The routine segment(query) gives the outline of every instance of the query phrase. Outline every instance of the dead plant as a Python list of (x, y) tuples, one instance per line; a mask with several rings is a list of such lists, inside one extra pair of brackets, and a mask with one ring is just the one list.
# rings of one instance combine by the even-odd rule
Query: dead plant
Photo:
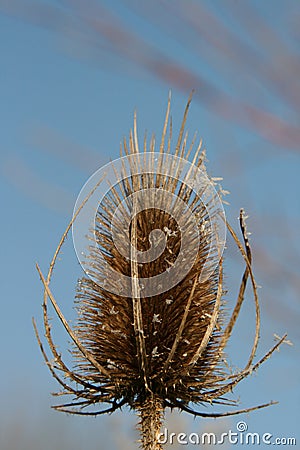
[[(128, 147), (124, 139), (123, 155), (136, 155), (129, 169), (120, 174), (118, 186), (113, 186), (96, 213), (96, 226), (94, 233), (98, 246), (93, 248), (87, 259), (88, 270), (94, 277), (85, 276), (79, 280), (76, 303), (78, 311), (77, 325), (71, 329), (51, 291), (50, 284), (57, 257), (72, 225), (88, 199), (82, 203), (63, 235), (54, 254), (46, 278), (37, 266), (44, 288), (43, 308), (45, 335), (53, 360), (49, 358), (39, 336), (35, 322), (33, 322), (38, 343), (50, 372), (63, 389), (56, 395), (71, 395), (73, 400), (53, 407), (57, 410), (74, 414), (97, 415), (113, 412), (126, 405), (139, 412), (142, 448), (150, 450), (162, 448), (158, 438), (165, 408), (176, 408), (199, 417), (218, 417), (238, 414), (266, 407), (276, 402), (225, 412), (203, 412), (193, 409), (198, 404), (224, 404), (234, 407), (236, 402), (225, 397), (238, 383), (255, 371), (284, 342), (284, 335), (259, 361), (253, 362), (259, 341), (260, 320), (259, 301), (253, 272), (251, 251), (246, 229), (244, 211), (240, 213), (241, 240), (227, 221), (226, 226), (238, 248), (244, 263), (244, 269), (237, 300), (230, 317), (226, 319), (224, 308), (223, 268), (222, 255), (218, 254), (218, 263), (207, 279), (198, 281), (207, 259), (212, 242), (213, 228), (209, 226), (203, 233), (203, 226), (207, 221), (207, 205), (181, 180), (180, 165), (172, 168), (172, 177), (165, 172), (166, 156), (171, 154), (172, 125), (169, 121), (170, 101), (169, 101), (159, 150), (161, 157), (159, 174), (146, 170), (144, 157), (148, 151), (145, 139), (143, 151), (139, 151), (135, 120)], [(154, 188), (168, 192), (187, 204), (197, 219), (200, 235), (200, 244), (191, 270), (175, 285), (157, 295), (146, 296), (140, 278), (151, 278), (169, 270), (175, 262), (180, 250), (181, 234), (173, 215), (160, 205), (135, 213), (136, 205), (130, 196), (141, 190)], [(251, 350), (244, 368), (235, 373), (226, 365), (224, 351), (243, 304), (248, 280), (252, 287), (256, 316), (255, 332)], [(126, 204), (130, 218), (130, 245), (127, 249), (128, 257), (123, 257), (114, 244), (111, 225), (114, 211), (123, 199), (129, 199)], [(53, 340), (49, 320), (48, 299), (73, 342), (74, 367), (67, 367)], [(99, 259), (100, 252), (115, 271), (130, 278), (132, 295), (126, 296), (109, 291), (103, 287), (106, 274)], [(155, 260), (139, 264), (133, 252), (148, 252), (149, 238), (154, 229), (163, 230), (166, 236), (164, 250)], [(184, 131), (190, 99), (186, 107), (174, 155), (187, 161), (193, 150), (194, 140), (188, 148)], [(205, 156), (199, 144), (192, 159), (192, 165), (205, 171)], [(193, 232), (185, 245), (186, 259), (195, 244)], [(124, 231), (120, 225), (113, 231), (122, 239)], [(150, 154), (154, 152), (154, 138), (150, 144)], [(107, 408), (93, 409), (99, 404), (106, 404)], [(133, 164), (141, 169), (138, 175)], [(176, 201), (171, 208), (179, 208)], [(186, 220), (187, 231), (191, 224)]]

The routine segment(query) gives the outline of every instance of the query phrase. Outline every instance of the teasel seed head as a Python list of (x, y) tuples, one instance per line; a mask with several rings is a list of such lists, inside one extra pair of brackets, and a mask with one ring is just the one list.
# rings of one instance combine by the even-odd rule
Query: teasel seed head
[[(159, 152), (155, 153), (154, 139), (140, 151), (137, 138), (136, 115), (128, 145), (124, 139), (120, 170), (114, 167), (117, 181), (100, 201), (95, 215), (94, 228), (90, 230), (90, 247), (85, 263), (86, 274), (78, 282), (76, 300), (78, 318), (76, 326), (72, 329), (64, 317), (50, 289), (51, 276), (56, 259), (67, 234), (80, 215), (88, 198), (80, 204), (56, 251), (46, 278), (39, 272), (45, 288), (43, 309), (46, 337), (56, 365), (51, 364), (34, 324), (41, 350), (52, 374), (63, 387), (63, 393), (73, 395), (73, 402), (55, 406), (57, 410), (80, 414), (96, 415), (114, 411), (124, 405), (139, 411), (143, 449), (161, 449), (157, 438), (165, 408), (175, 408), (204, 417), (216, 417), (250, 411), (273, 403), (224, 413), (200, 412), (193, 409), (195, 405), (222, 403), (234, 406), (234, 401), (226, 399), (225, 395), (269, 357), (284, 340), (284, 335), (259, 362), (253, 362), (258, 343), (260, 321), (257, 288), (252, 269), (251, 250), (247, 236), (243, 209), (240, 215), (241, 241), (226, 220), (216, 202), (220, 205), (221, 190), (210, 190), (215, 194), (205, 197), (206, 188), (215, 184), (208, 178), (205, 167), (205, 154), (200, 145), (193, 151), (194, 139), (189, 147), (184, 130), (191, 97), (187, 104), (175, 148), (172, 152), (172, 126), (167, 136), (170, 107), (169, 99)], [(226, 364), (224, 351), (242, 306), (246, 286), (249, 281), (252, 287), (256, 314), (256, 327), (252, 349), (245, 367), (234, 374)], [(231, 316), (226, 318), (224, 305), (223, 262), (222, 250), (225, 243), (214, 226), (219, 219), (228, 230), (239, 248), (245, 266), (237, 300)], [(73, 341), (74, 368), (68, 368), (57, 351), (53, 341), (49, 323), (47, 302), (48, 298)], [(81, 388), (71, 386), (57, 373), (56, 368)], [(106, 402), (108, 408), (97, 411), (92, 407)], [(198, 173), (208, 181), (207, 185), (199, 185)], [(198, 180), (196, 190), (191, 180)]]

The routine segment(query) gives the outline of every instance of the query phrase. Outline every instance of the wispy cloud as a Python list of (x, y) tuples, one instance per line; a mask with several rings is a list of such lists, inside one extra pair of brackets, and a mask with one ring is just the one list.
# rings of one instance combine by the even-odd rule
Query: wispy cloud
[[(248, 43), (226, 26), (222, 17), (207, 10), (204, 5), (194, 5), (189, 8), (182, 8), (182, 2), (151, 2), (152, 6), (147, 9), (149, 22), (156, 20), (158, 7), (161, 17), (161, 25), (170, 27), (170, 14), (181, 20), (181, 30), (179, 34), (176, 28), (172, 29), (183, 46), (190, 50), (190, 42), (185, 41), (191, 29), (196, 35), (195, 41), (206, 40), (216, 53), (216, 59), (227, 57), (227, 65), (232, 64), (237, 71), (230, 86), (234, 86), (235, 79), (251, 77), (276, 96), (275, 103), (266, 110), (264, 105), (255, 105), (238, 96), (234, 97), (210, 81), (201, 64), (197, 70), (184, 65), (175, 57), (171, 57), (166, 50), (157, 47), (150, 36), (134, 32), (131, 22), (118, 16), (103, 4), (92, 1), (68, 0), (60, 2), (60, 6), (47, 5), (34, 1), (0, 0), (0, 12), (25, 20), (65, 36), (76, 35), (78, 46), (83, 43), (88, 49), (95, 62), (101, 63), (103, 52), (120, 56), (129, 64), (133, 64), (162, 81), (169, 87), (175, 87), (185, 92), (195, 88), (196, 92), (195, 98), (213, 113), (240, 126), (244, 126), (280, 147), (299, 150), (300, 142), (300, 131), (296, 124), (299, 119), (299, 82), (295, 74), (300, 69), (299, 57), (283, 40), (276, 31), (249, 2), (243, 2), (243, 8), (231, 9), (236, 21), (244, 26), (251, 43)], [(282, 101), (292, 108), (293, 120), (281, 117), (278, 113), (278, 105)], [(196, 58), (201, 59), (201, 52), (194, 48)], [(254, 34), (252, 24), (254, 20), (256, 25)], [(222, 79), (223, 66), (219, 75)]]
[(1, 174), (8, 182), (19, 190), (23, 194), (44, 207), (61, 214), (61, 213), (69, 215), (74, 205), (74, 196), (67, 192), (65, 189), (45, 180), (42, 176), (37, 175), (36, 171), (32, 169), (18, 156), (9, 156), (1, 163)]
[(78, 168), (88, 174), (93, 173), (98, 168), (107, 162), (103, 158), (97, 151), (77, 143), (68, 137), (46, 125), (37, 124), (30, 127), (26, 136), (26, 141), (35, 148), (43, 152), (45, 151), (50, 154), (54, 155), (58, 158), (67, 162), (68, 166)]

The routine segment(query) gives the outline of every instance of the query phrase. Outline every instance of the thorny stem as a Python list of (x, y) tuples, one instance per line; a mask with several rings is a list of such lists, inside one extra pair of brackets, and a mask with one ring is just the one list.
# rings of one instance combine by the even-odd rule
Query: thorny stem
[(163, 414), (163, 409), (161, 400), (153, 394), (149, 394), (141, 406), (139, 410), (140, 417), (139, 428), (141, 437), (142, 449), (145, 450), (162, 450), (163, 447), (159, 441), (159, 436), (162, 424)]

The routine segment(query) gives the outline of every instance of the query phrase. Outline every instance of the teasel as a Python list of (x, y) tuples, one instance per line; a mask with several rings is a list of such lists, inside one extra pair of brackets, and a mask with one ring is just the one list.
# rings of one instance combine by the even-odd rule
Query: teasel
[[(276, 402), (225, 412), (202, 412), (194, 408), (201, 404), (235, 406), (236, 402), (225, 397), (236, 385), (259, 367), (285, 340), (286, 334), (259, 360), (254, 362), (259, 339), (260, 315), (257, 288), (252, 268), (252, 258), (243, 209), (239, 217), (241, 241), (226, 219), (224, 224), (238, 247), (244, 266), (238, 297), (230, 317), (225, 312), (223, 276), (223, 257), (215, 247), (213, 259), (218, 262), (208, 277), (200, 279), (212, 247), (214, 228), (204, 226), (208, 222), (207, 207), (181, 176), (182, 165), (171, 167), (167, 156), (172, 154), (183, 161), (191, 158), (192, 166), (205, 171), (205, 154), (200, 145), (194, 150), (195, 137), (187, 147), (187, 135), (184, 131), (191, 99), (190, 95), (185, 111), (176, 146), (172, 153), (172, 123), (169, 119), (170, 111), (170, 97), (168, 104), (159, 151), (158, 172), (153, 172), (150, 159), (156, 148), (153, 137), (148, 151), (145, 138), (143, 151), (139, 150), (137, 135), (136, 115), (128, 146), (124, 139), (121, 155), (131, 157), (129, 168), (124, 165), (118, 176), (119, 184), (111, 188), (98, 208), (93, 233), (97, 246), (93, 246), (86, 259), (86, 274), (78, 282), (76, 300), (78, 314), (77, 325), (72, 328), (64, 316), (50, 288), (53, 271), (58, 255), (71, 228), (96, 186), (78, 208), (61, 239), (52, 259), (46, 278), (36, 265), (44, 287), (43, 311), (45, 334), (52, 358), (47, 354), (33, 319), (36, 336), (45, 361), (52, 375), (63, 388), (57, 395), (70, 395), (73, 400), (53, 407), (59, 411), (83, 415), (99, 415), (113, 412), (126, 405), (138, 412), (142, 449), (153, 450), (162, 448), (159, 439), (165, 408), (175, 408), (199, 417), (219, 417), (233, 415), (266, 407)], [(174, 264), (180, 250), (181, 234), (173, 215), (159, 205), (135, 213), (136, 206), (132, 195), (143, 189), (155, 189), (170, 193), (188, 206), (197, 219), (200, 241), (195, 260), (187, 274), (170, 288), (155, 295), (146, 296), (140, 280), (167, 272)], [(248, 281), (252, 288), (256, 318), (254, 337), (251, 350), (244, 368), (234, 373), (226, 361), (225, 348), (240, 312)], [(66, 365), (53, 340), (48, 311), (48, 299), (73, 342), (74, 367)], [(113, 243), (112, 222), (115, 209), (125, 199), (130, 221), (128, 255), (122, 255)], [(118, 294), (104, 288), (106, 272), (99, 258), (100, 253), (113, 269), (131, 280), (131, 295)], [(165, 249), (155, 260), (140, 264), (133, 253), (149, 251), (149, 237), (155, 228), (165, 232)], [(186, 260), (195, 245), (193, 232), (185, 245)], [(124, 232), (121, 222), (115, 226), (114, 233), (122, 240)], [(175, 200), (171, 208), (179, 208)], [(186, 226), (187, 231), (190, 225), (187, 217)], [(104, 403), (106, 407), (94, 408)], [(144, 166), (148, 155), (148, 167)]]

